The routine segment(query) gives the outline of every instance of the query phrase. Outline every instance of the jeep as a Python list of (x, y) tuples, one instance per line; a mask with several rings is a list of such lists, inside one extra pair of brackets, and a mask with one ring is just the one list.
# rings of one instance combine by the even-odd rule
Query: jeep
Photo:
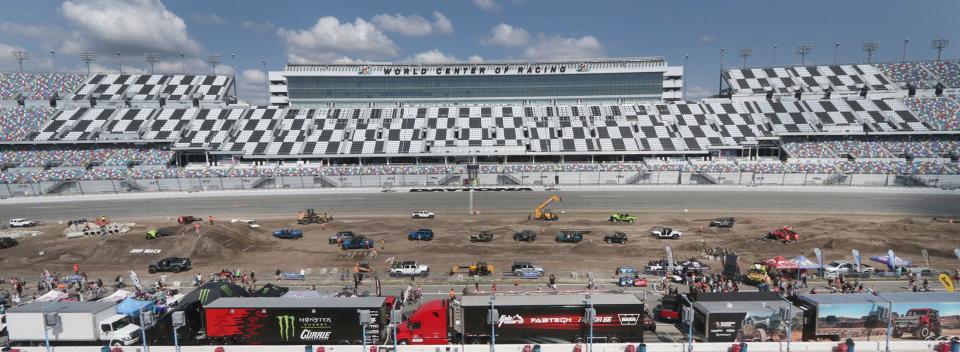
[(161, 259), (154, 263), (151, 263), (148, 268), (148, 272), (151, 274), (158, 272), (171, 272), (178, 273), (184, 271), (190, 270), (192, 266), (190, 258), (178, 257), (167, 257)]

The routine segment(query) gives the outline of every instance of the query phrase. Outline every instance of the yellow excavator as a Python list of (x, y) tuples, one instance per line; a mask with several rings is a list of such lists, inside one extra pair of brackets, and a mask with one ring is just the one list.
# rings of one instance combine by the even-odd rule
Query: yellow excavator
[(561, 198), (557, 195), (553, 195), (547, 199), (534, 209), (534, 213), (532, 218), (536, 220), (555, 221), (559, 219), (559, 216), (548, 209), (545, 209), (550, 203), (555, 202), (561, 202)]

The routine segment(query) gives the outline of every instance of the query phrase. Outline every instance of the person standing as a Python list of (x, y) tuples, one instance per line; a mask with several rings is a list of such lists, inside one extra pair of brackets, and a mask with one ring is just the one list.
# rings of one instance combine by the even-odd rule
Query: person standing
[(479, 275), (474, 275), (473, 278), (475, 291), (478, 292), (479, 292)]
[(74, 275), (80, 274), (79, 273), (79, 264), (77, 263), (76, 262), (73, 266), (73, 271)]

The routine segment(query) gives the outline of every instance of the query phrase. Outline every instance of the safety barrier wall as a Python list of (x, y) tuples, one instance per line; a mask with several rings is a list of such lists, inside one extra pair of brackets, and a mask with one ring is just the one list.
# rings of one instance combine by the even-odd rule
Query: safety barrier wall
[[(598, 185), (689, 185), (800, 186), (863, 186), (870, 187), (901, 186), (955, 188), (960, 187), (960, 175), (951, 174), (943, 175), (930, 174), (906, 177), (895, 174), (855, 174), (785, 173), (718, 172), (658, 171), (649, 172), (627, 171), (596, 171), (560, 172), (532, 172), (491, 174), (480, 174), (478, 186), (555, 186)], [(44, 181), (33, 183), (0, 184), (0, 197), (15, 197), (44, 195), (55, 188), (54, 194), (102, 194), (136, 192), (191, 192), (225, 190), (266, 189), (289, 189), (334, 187), (357, 188), (426, 187), (448, 187), (462, 186), (467, 176), (458, 174), (413, 174), (409, 175), (369, 175), (317, 176), (229, 177), (157, 178), (125, 180), (83, 180), (66, 182)]]
[[(394, 352), (393, 346), (369, 346), (349, 345), (327, 346), (313, 345), (308, 351), (304, 345), (272, 346), (232, 345), (222, 346), (181, 346), (180, 352), (293, 352), (316, 351), (322, 346), (324, 352)], [(396, 352), (491, 352), (490, 345), (424, 345), (422, 346), (398, 346)], [(933, 341), (890, 341), (890, 351), (903, 352), (919, 352), (933, 351), (939, 342)], [(833, 352), (837, 346), (837, 342), (792, 342), (789, 351), (804, 352)], [(684, 343), (647, 343), (645, 350), (649, 352), (686, 352), (688, 346)], [(788, 350), (785, 342), (748, 343), (748, 351), (757, 352), (783, 352)], [(728, 352), (732, 343), (693, 343), (693, 352)], [(857, 341), (855, 347), (855, 351), (885, 351), (887, 345), (882, 341)], [(574, 352), (578, 346), (571, 344), (540, 344), (540, 352)], [(593, 345), (593, 352), (625, 352), (630, 344), (598, 344)], [(71, 347), (61, 346), (53, 349), (54, 352), (101, 352), (100, 347)], [(525, 347), (532, 350), (531, 345), (495, 345), (496, 352), (523, 352)], [(149, 346), (150, 352), (177, 352), (173, 346)], [(44, 347), (22, 347), (21, 352), (47, 352)], [(143, 352), (142, 346), (127, 346), (120, 349), (126, 352)], [(579, 345), (580, 351), (589, 352), (587, 345)]]

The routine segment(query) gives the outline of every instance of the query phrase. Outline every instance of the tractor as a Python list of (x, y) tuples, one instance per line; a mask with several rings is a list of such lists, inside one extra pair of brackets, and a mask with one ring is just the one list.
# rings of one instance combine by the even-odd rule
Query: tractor
[(450, 275), (454, 275), (460, 273), (466, 273), (471, 276), (484, 276), (493, 274), (495, 270), (493, 265), (482, 261), (478, 261), (478, 262), (463, 266), (454, 266), (451, 268)]
[(321, 213), (314, 212), (316, 211), (312, 208), (309, 208), (304, 211), (297, 212), (297, 222), (299, 225), (316, 224), (322, 224), (330, 222), (334, 219), (325, 212)]

